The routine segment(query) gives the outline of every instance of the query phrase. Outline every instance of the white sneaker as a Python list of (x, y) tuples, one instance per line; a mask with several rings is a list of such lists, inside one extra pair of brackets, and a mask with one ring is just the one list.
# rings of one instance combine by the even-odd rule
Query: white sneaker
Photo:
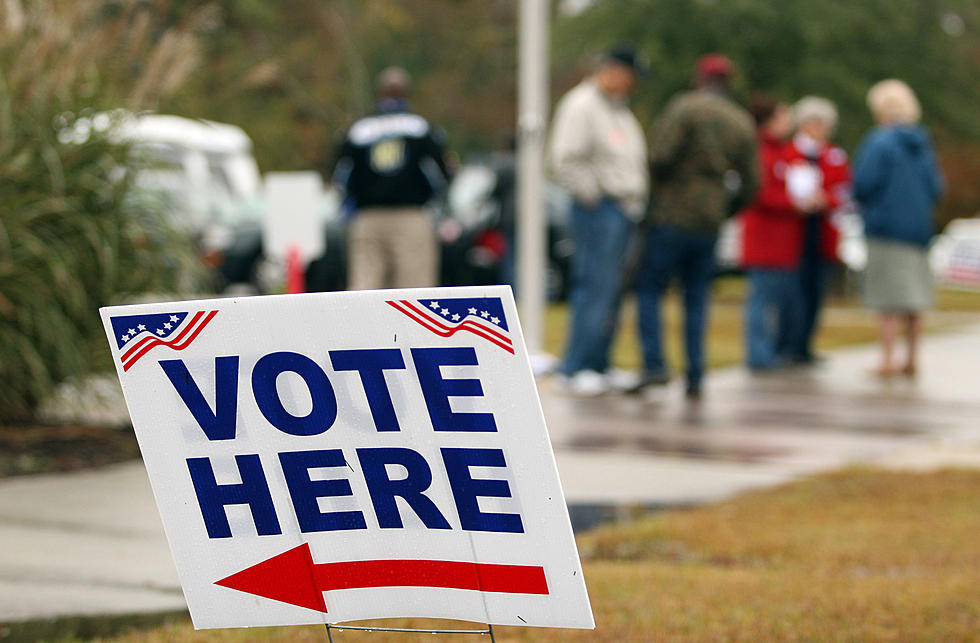
[(624, 392), (633, 389), (640, 383), (642, 373), (638, 372), (615, 368), (610, 368), (605, 375), (609, 387), (614, 390), (620, 392)]
[(609, 391), (609, 385), (606, 376), (593, 370), (582, 370), (569, 377), (564, 377), (559, 380), (559, 387), (562, 391), (571, 395), (583, 397), (593, 397), (601, 395)]

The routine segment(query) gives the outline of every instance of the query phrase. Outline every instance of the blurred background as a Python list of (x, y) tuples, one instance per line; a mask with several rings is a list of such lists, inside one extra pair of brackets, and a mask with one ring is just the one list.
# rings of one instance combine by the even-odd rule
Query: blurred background
[[(0, 5), (0, 222), (0, 421), (27, 421), (54, 386), (94, 364), (109, 365), (95, 309), (151, 293), (281, 292), (287, 267), (262, 249), (262, 228), (270, 224), (262, 187), (266, 172), (313, 170), (325, 178), (318, 212), (324, 235), (323, 251), (305, 270), (307, 290), (345, 288), (345, 218), (340, 197), (328, 187), (331, 158), (347, 126), (371, 109), (375, 75), (391, 63), (405, 67), (414, 77), (412, 107), (446, 129), (457, 172), (447, 198), (433, 206), (443, 246), (443, 284), (499, 283), (504, 242), (496, 224), (494, 160), (516, 129), (517, 0), (224, 1), (78, 0), (74, 2), (7, 0)], [(903, 77), (917, 92), (950, 186), (937, 214), (939, 227), (980, 212), (980, 4), (972, 0), (897, 0), (778, 2), (767, 0), (640, 0), (629, 2), (567, 0), (551, 3), (551, 102), (581, 79), (610, 42), (631, 41), (649, 58), (651, 71), (630, 103), (641, 123), (648, 127), (671, 95), (689, 86), (691, 66), (705, 51), (724, 51), (739, 69), (734, 92), (743, 103), (750, 91), (763, 90), (787, 101), (814, 93), (832, 98), (841, 110), (837, 141), (849, 151), (872, 124), (863, 100), (868, 86), (884, 77)], [(546, 192), (548, 226), (547, 295), (555, 302), (567, 295), (567, 197), (552, 185)], [(935, 262), (948, 264), (961, 255), (954, 274), (978, 282), (977, 226), (966, 220), (951, 228), (973, 245), (956, 251), (957, 239), (942, 238)], [(732, 241), (722, 239), (723, 264), (733, 269)], [(843, 253), (851, 268), (861, 269), (861, 249)], [(859, 226), (845, 238), (860, 238)]]
[[(454, 177), (445, 196), (427, 206), (438, 221), (442, 285), (489, 284), (510, 280), (500, 167), (512, 166), (518, 102), (518, 0), (0, 0), (0, 492), (0, 640), (63, 640), (12, 627), (10, 605), (34, 602), (44, 608), (26, 615), (43, 622), (53, 615), (133, 611), (126, 599), (160, 592), (166, 609), (183, 609), (98, 313), (101, 305), (286, 291), (295, 276), (311, 291), (345, 289), (348, 208), (329, 180), (336, 148), (349, 126), (373, 108), (376, 75), (391, 64), (403, 67), (413, 76), (412, 109), (446, 130)], [(980, 7), (976, 0), (551, 0), (549, 106), (583, 78), (612, 43), (631, 41), (649, 60), (650, 71), (629, 102), (647, 134), (671, 96), (690, 87), (694, 62), (706, 52), (723, 52), (735, 63), (734, 95), (743, 106), (756, 90), (790, 103), (809, 94), (830, 98), (841, 112), (835, 140), (850, 154), (872, 123), (864, 98), (871, 84), (898, 77), (914, 88), (949, 186), (938, 206), (929, 262), (942, 287), (927, 320), (930, 331), (926, 376), (883, 382), (866, 374), (879, 330), (856, 296), (867, 253), (859, 214), (841, 212), (841, 258), (817, 343), (833, 357), (815, 369), (759, 378), (733, 366), (744, 362), (743, 311), (747, 288), (738, 266), (738, 228), (727, 223), (717, 246), (722, 278), (715, 280), (707, 354), (715, 383), (704, 405), (689, 405), (665, 392), (651, 397), (563, 398), (546, 378), (539, 388), (576, 530), (619, 520), (579, 539), (600, 628), (599, 632), (509, 631), (497, 640), (977, 640), (980, 618), (977, 494), (980, 490), (976, 352), (980, 339)], [(571, 242), (568, 194), (549, 181), (544, 190), (546, 229), (544, 350), (558, 355), (566, 340)], [(290, 217), (270, 187), (309, 177), (315, 253), (296, 266), (269, 242)], [(622, 369), (642, 368), (634, 302), (628, 297), (612, 361)], [(323, 640), (322, 629), (309, 628), (219, 635), (221, 640)], [(672, 293), (664, 306), (668, 358), (679, 364), (681, 307)], [(121, 641), (215, 640), (185, 624)], [(855, 462), (897, 468), (974, 467), (921, 474), (847, 467)], [(683, 508), (647, 522), (631, 519), (664, 507)], [(81, 641), (97, 632), (72, 626), (64, 640)], [(731, 496), (792, 481), (788, 486)]]

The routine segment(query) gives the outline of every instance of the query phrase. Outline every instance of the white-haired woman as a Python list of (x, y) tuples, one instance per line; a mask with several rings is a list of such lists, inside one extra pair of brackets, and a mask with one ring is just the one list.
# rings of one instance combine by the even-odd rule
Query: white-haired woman
[(850, 200), (850, 168), (846, 152), (829, 141), (837, 126), (837, 110), (832, 102), (824, 98), (809, 95), (793, 105), (793, 114), (797, 131), (787, 149), (785, 173), (786, 189), (791, 202), (804, 218), (797, 276), (801, 309), (799, 315), (787, 317), (798, 320), (793, 326), (782, 326), (779, 333), (778, 352), (796, 363), (807, 364), (814, 362), (813, 342), (828, 280), (829, 265), (837, 259), (838, 233), (829, 215)]
[[(926, 250), (934, 232), (933, 209), (943, 190), (943, 180), (926, 130), (918, 125), (921, 109), (914, 93), (903, 81), (891, 79), (879, 82), (869, 90), (867, 102), (877, 126), (867, 134), (858, 149), (855, 166), (855, 195), (863, 214), (868, 245), (868, 263), (865, 274), (864, 304), (880, 314), (882, 359), (874, 373), (886, 377), (900, 374), (915, 375), (917, 368), (917, 341), (921, 324), (921, 312), (933, 304), (933, 288)], [(907, 356), (903, 365), (899, 367), (894, 357), (894, 346), (903, 320), (907, 342)]]

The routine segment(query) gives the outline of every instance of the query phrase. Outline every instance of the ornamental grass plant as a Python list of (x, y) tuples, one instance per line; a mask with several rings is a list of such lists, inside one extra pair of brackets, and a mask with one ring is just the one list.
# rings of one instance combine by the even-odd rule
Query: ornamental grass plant
[(160, 203), (133, 190), (138, 164), (125, 145), (114, 141), (112, 132), (122, 108), (135, 111), (153, 107), (162, 94), (175, 91), (196, 64), (196, 34), (207, 25), (206, 7), (164, 28), (147, 3), (82, 0), (75, 2), (22, 2), (10, 0), (0, 8), (0, 234), (0, 424), (29, 422), (39, 402), (60, 382), (109, 364), (98, 308), (146, 292), (175, 292), (196, 261), (192, 241), (171, 227)]

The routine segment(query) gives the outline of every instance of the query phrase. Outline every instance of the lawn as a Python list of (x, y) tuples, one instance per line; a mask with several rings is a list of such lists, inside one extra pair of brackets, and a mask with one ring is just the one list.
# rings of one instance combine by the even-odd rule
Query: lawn
[[(980, 513), (980, 472), (955, 470), (921, 474), (850, 468), (696, 509), (663, 512), (630, 524), (602, 528), (578, 538), (598, 629), (591, 631), (497, 628), (497, 641), (966, 641), (980, 638)], [(326, 641), (325, 629), (315, 626), (194, 632), (184, 619), (166, 625), (99, 640), (121, 643), (288, 641), (297, 643)], [(487, 641), (485, 637), (345, 632), (333, 635), (336, 642), (409, 643), (417, 641)], [(431, 621), (398, 621), (386, 626), (435, 627)]]

